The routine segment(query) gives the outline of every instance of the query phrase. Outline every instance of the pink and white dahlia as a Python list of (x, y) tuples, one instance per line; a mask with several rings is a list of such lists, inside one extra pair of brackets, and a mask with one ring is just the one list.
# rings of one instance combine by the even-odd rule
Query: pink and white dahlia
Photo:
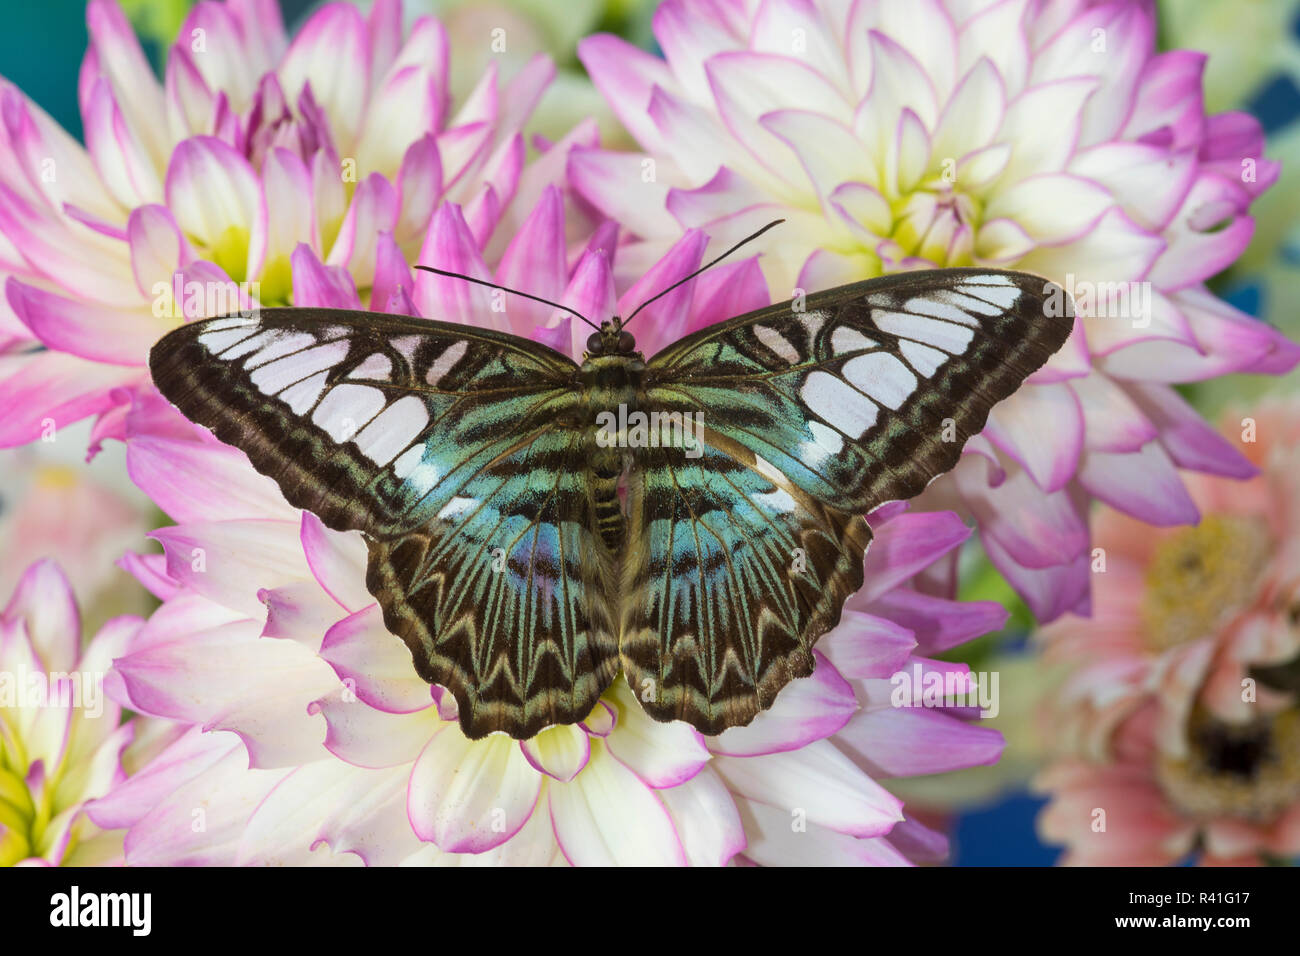
[(927, 267), (984, 265), (1039, 273), (1074, 294), (1079, 320), (1069, 343), (1014, 396), (998, 406), (954, 473), (930, 490), (930, 504), (957, 508), (977, 521), (985, 551), (1042, 620), (1089, 606), (1087, 504), (1095, 498), (1152, 524), (1169, 526), (1197, 520), (1178, 468), (1244, 478), (1251, 469), (1171, 388), (1231, 372), (1282, 373), (1300, 361), (1300, 347), (1209, 293), (1204, 283), (1238, 257), (1252, 235), (1251, 203), (1278, 177), (1257, 122), (1243, 113), (1205, 115), (1200, 84), (1205, 55), (1189, 51), (1155, 52), (1154, 5), (1144, 0), (919, 0), (915, 2), (791, 0), (664, 0), (653, 19), (662, 58), (608, 35), (586, 39), (579, 52), (594, 81), (646, 153), (577, 150), (568, 164), (573, 188), (643, 241), (620, 256), (621, 267), (632, 270), (693, 227), (726, 244), (779, 215), (788, 221), (764, 237), (763, 269), (774, 300), (894, 271)]
[[(1064, 617), (1043, 630), (1046, 663), (1059, 672), (1061, 682), (1045, 712), (1044, 734), (1055, 760), (1038, 782), (1053, 796), (1039, 823), (1045, 838), (1068, 845), (1068, 862), (1170, 864), (1199, 848), (1206, 863), (1300, 855), (1300, 494), (1300, 401), (1273, 401), (1226, 427), (1262, 474), (1244, 483), (1200, 475), (1188, 477), (1188, 489), (1203, 515), (1197, 527), (1155, 530), (1111, 509), (1100, 512), (1093, 531), (1098, 550), (1093, 618)], [(1110, 825), (1099, 831), (1093, 823), (1094, 807), (1110, 814)]]
[(139, 617), (122, 617), (111, 620), (83, 647), (80, 613), (67, 578), (53, 561), (40, 561), (29, 567), (0, 615), (0, 865), (89, 865), (121, 854), (121, 837), (100, 832), (84, 815), (85, 806), (125, 778), (121, 755), (134, 738), (135, 722), (122, 723), (121, 707), (106, 695), (110, 666), (144, 623)]
[(16, 88), (0, 80), (0, 269), (7, 304), (0, 307), (0, 445), (18, 444), (83, 417), (100, 415), (95, 440), (120, 432), (127, 387), (148, 380), (142, 368), (152, 343), (183, 320), (250, 305), (309, 305), (334, 296), (385, 311), (397, 290), (392, 277), (422, 256), (429, 223), (441, 202), (456, 201), (480, 246), (486, 246), (503, 221), (508, 234), (516, 195), (529, 208), (548, 180), (563, 178), (563, 156), (574, 143), (595, 144), (595, 123), (583, 123), (524, 172), (525, 146), (520, 129), (554, 72), (548, 59), (536, 56), (507, 83), (490, 67), (464, 102), (453, 106), (448, 93), (448, 39), (439, 21), (422, 16), (405, 32), (399, 0), (378, 0), (366, 16), (350, 3), (325, 4), (288, 41), (274, 0), (196, 4), (169, 53), (163, 83), (156, 80), (130, 27), (113, 0), (91, 0), (86, 9), (91, 40), (78, 87), (87, 145), (83, 149)]
[[(815, 675), (795, 682), (753, 724), (707, 739), (683, 722), (659, 723), (647, 716), (620, 678), (581, 724), (553, 727), (522, 743), (501, 734), (470, 741), (460, 731), (454, 698), (417, 677), (406, 646), (386, 631), (378, 607), (364, 588), (366, 549), (359, 534), (328, 531), (315, 516), (289, 508), (272, 481), (255, 473), (244, 456), (184, 421), (150, 392), (141, 392), (126, 417), (127, 460), (137, 482), (178, 524), (154, 532), (166, 555), (130, 557), (128, 564), (164, 603), (114, 665), (131, 707), (191, 727), (169, 750), (92, 807), (92, 818), (103, 827), (126, 828), (125, 860), (136, 864), (329, 863), (407, 864), (812, 863), (898, 864), (939, 860), (947, 851), (944, 837), (911, 819), (882, 781), (995, 761), (1003, 740), (958, 707), (895, 707), (894, 673), (919, 673), (963, 690), (970, 682), (966, 667), (933, 660), (931, 656), (1002, 624), (998, 605), (951, 602), (912, 587), (916, 575), (958, 546), (970, 532), (953, 514), (907, 514), (897, 505), (871, 516), (876, 538), (866, 560), (867, 585), (848, 602), (842, 625), (819, 642)], [(546, 192), (493, 276), (503, 279), (526, 252), (534, 281), (583, 314), (599, 318), (645, 291), (616, 289), (610, 260), (614, 234), (567, 252), (558, 192)], [(658, 303), (642, 330), (677, 335), (766, 293), (752, 260), (689, 283)], [(431, 235), (441, 266), (488, 274), (457, 206), (439, 211)], [(691, 234), (647, 273), (666, 285), (695, 267), (704, 239)], [(547, 309), (530, 319), (509, 304), (501, 320), (517, 331), (541, 320), (539, 335), (564, 343), (569, 333)], [(434, 314), (459, 315), (465, 283), (432, 286)]]

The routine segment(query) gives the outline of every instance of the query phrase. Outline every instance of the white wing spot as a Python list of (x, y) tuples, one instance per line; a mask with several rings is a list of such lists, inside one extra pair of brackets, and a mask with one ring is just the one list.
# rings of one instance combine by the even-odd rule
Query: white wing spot
[(798, 351), (786, 338), (773, 328), (762, 325), (755, 325), (754, 330), (758, 340), (775, 354), (792, 365), (798, 363), (801, 357)]
[(279, 398), (287, 403), (293, 413), (300, 416), (306, 414), (318, 400), (325, 389), (328, 377), (328, 371), (323, 371), (290, 386), (279, 394)]
[(382, 390), (367, 386), (349, 384), (340, 384), (331, 389), (313, 412), (312, 421), (328, 433), (335, 442), (342, 443), (355, 438), (361, 426), (376, 416), (384, 407), (386, 399)]
[(843, 449), (843, 437), (840, 432), (828, 427), (820, 422), (809, 420), (808, 426), (814, 440), (810, 442), (802, 442), (801, 447), (801, 457), (805, 457), (814, 468), (819, 467), (829, 458), (840, 453)]
[(408, 395), (391, 404), (357, 435), (356, 441), (360, 451), (380, 466), (386, 465), (415, 439), (429, 422), (429, 416), (424, 401), (413, 395)]
[(471, 511), (477, 507), (479, 503), (478, 499), (459, 496), (454, 496), (437, 514), (437, 518), (446, 519), (453, 518)]
[(288, 333), (281, 331), (276, 331), (271, 334), (270, 343), (249, 357), (244, 363), (244, 369), (251, 369), (309, 347), (317, 342), (315, 337), (305, 332)]
[(345, 340), (322, 344), (266, 364), (253, 371), (248, 378), (264, 395), (274, 395), (286, 389), (292, 384), (331, 367), (344, 359), (348, 350), (348, 344)]
[(949, 357), (946, 353), (911, 340), (903, 339), (900, 343), (900, 349), (904, 356), (918, 372), (927, 377), (931, 377)]
[(834, 427), (850, 437), (859, 438), (875, 423), (879, 408), (863, 395), (835, 376), (820, 370), (809, 373), (800, 391), (801, 397), (810, 410)]
[(883, 331), (939, 348), (951, 354), (963, 354), (973, 339), (974, 332), (972, 328), (936, 319), (901, 313), (878, 312), (873, 314), (874, 323)]
[(394, 338), (388, 343), (406, 358), (408, 364), (414, 364), (416, 352), (424, 337), (420, 335), (410, 335)]
[(216, 354), (254, 334), (260, 326), (256, 320), (246, 319), (235, 320), (236, 324), (229, 322), (213, 323), (208, 326), (209, 330), (200, 335), (197, 340), (211, 353)]
[(875, 400), (892, 409), (898, 409), (915, 390), (919, 380), (898, 357), (886, 352), (875, 352), (862, 355), (849, 360), (843, 367), (842, 374), (854, 386), (870, 395)]
[(274, 342), (277, 336), (277, 330), (263, 330), (250, 338), (242, 338), (239, 342), (220, 353), (219, 357), (225, 360), (233, 360), (256, 351)]
[(814, 341), (817, 335), (826, 320), (826, 313), (819, 311), (804, 313), (801, 317), (801, 321), (807, 333), (810, 344)]
[(999, 273), (989, 273), (987, 274), (979, 274), (966, 277), (961, 281), (965, 284), (972, 284), (984, 286), (1010, 286), (1014, 287), (1014, 283), (1011, 277), (1005, 274)]
[(996, 305), (1000, 309), (1009, 309), (1020, 297), (1021, 293), (1019, 289), (1012, 285), (970, 285), (964, 284), (957, 287), (959, 291), (968, 295), (973, 296)]
[(976, 326), (979, 321), (950, 301), (941, 301), (937, 299), (914, 298), (907, 301), (904, 305), (904, 309), (911, 313), (930, 316), (948, 321), (970, 326)]
[(837, 356), (848, 353), (857, 352), (879, 347), (880, 343), (864, 335), (855, 329), (844, 326), (839, 326), (834, 329), (831, 335), (831, 343), (833, 354)]
[(347, 378), (358, 379), (366, 379), (386, 381), (390, 378), (392, 370), (392, 362), (390, 358), (382, 353), (375, 353), (369, 356), (352, 371), (348, 374)]
[(987, 316), (998, 315), (1003, 309), (987, 301), (953, 290), (945, 290), (937, 294), (941, 300), (967, 311)]
[(464, 340), (458, 340), (442, 352), (429, 368), (426, 374), (426, 380), (429, 385), (436, 386), (439, 382), (465, 354), (468, 349), (468, 342)]

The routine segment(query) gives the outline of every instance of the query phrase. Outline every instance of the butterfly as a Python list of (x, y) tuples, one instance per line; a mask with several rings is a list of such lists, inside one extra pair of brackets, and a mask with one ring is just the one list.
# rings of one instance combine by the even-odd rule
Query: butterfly
[(622, 321), (606, 321), (591, 335), (581, 364), (543, 344), (501, 332), (408, 316), (321, 308), (268, 308), (192, 322), (165, 335), (151, 351), (150, 368), (157, 387), (184, 415), (245, 452), (256, 469), (274, 479), (291, 505), (311, 511), (333, 530), (361, 532), (369, 548), (366, 581), (389, 630), (407, 644), (419, 676), (452, 692), (467, 737), (503, 732), (523, 740), (552, 725), (582, 722), (621, 670), (645, 710), (659, 721), (682, 719), (709, 736), (752, 721), (791, 680), (813, 673), (813, 643), (838, 623), (844, 601), (864, 583), (863, 558), (873, 534), (863, 516), (886, 502), (913, 497), (956, 463), (967, 439), (981, 430), (993, 405), (1010, 395), (1066, 341), (1074, 320), (1059, 287), (1026, 273), (964, 268), (905, 273), (842, 286), (707, 326), (645, 359)]

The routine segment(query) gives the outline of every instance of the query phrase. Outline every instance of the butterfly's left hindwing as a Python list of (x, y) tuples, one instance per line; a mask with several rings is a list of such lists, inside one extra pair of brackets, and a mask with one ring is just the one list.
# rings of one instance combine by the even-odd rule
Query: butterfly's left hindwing
[(420, 676), (454, 692), (466, 732), (476, 738), (498, 729), (526, 737), (549, 725), (585, 718), (617, 669), (617, 638), (612, 620), (609, 558), (600, 540), (587, 479), (587, 440), (573, 379), (578, 367), (564, 355), (513, 336), (399, 316), (320, 309), (266, 309), (256, 313), (195, 322), (172, 332), (156, 345), (149, 360), (156, 385), (186, 416), (247, 453), (255, 468), (275, 479), (291, 504), (315, 512), (330, 528), (365, 532), (370, 550), (367, 584), (381, 605), (387, 627), (407, 643)]

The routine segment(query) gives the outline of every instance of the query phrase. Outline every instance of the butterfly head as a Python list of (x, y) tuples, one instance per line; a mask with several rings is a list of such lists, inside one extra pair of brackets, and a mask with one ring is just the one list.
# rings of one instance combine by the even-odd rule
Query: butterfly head
[(634, 354), (636, 347), (635, 339), (631, 333), (622, 329), (620, 321), (616, 318), (602, 323), (598, 332), (593, 333), (588, 339), (586, 345), (587, 353), (592, 356), (603, 355), (629, 355)]

